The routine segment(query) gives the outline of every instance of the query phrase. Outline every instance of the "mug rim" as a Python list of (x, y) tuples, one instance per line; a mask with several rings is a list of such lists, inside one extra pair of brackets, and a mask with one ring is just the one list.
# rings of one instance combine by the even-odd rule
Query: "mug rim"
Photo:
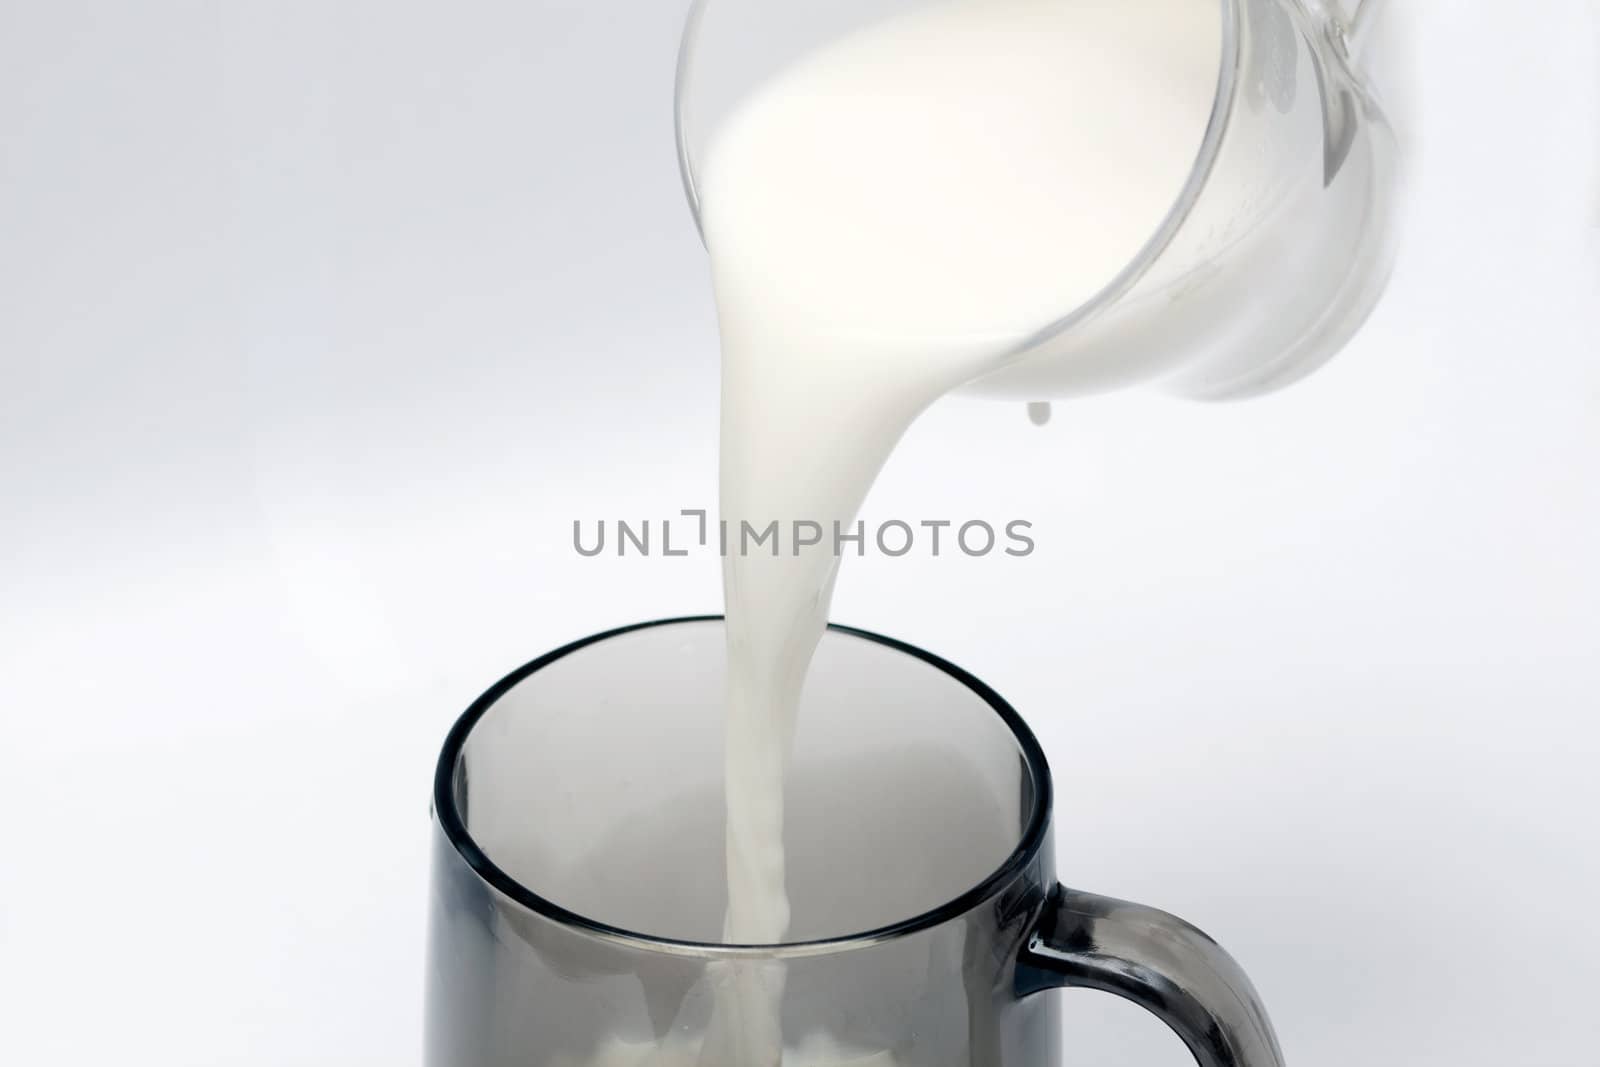
[(457, 807), (454, 784), (456, 768), (468, 738), (484, 715), (516, 686), (540, 670), (588, 646), (623, 635), (661, 627), (724, 622), (724, 615), (710, 614), (655, 619), (614, 628), (572, 641), (512, 670), (479, 696), (454, 723), (441, 749), (434, 775), (432, 813), (446, 839), (477, 877), (514, 903), (560, 924), (614, 944), (638, 950), (711, 959), (750, 958), (769, 959), (821, 955), (868, 947), (934, 928), (967, 913), (996, 896), (1023, 874), (1039, 855), (1047, 837), (1053, 801), (1051, 772), (1041, 744), (1014, 708), (992, 688), (961, 667), (909, 643), (859, 628), (830, 623), (828, 631), (872, 642), (913, 657), (937, 669), (982, 699), (1009, 729), (1026, 764), (1034, 786), (1032, 810), (1018, 840), (1006, 859), (977, 885), (937, 907), (881, 927), (837, 937), (771, 944), (727, 944), (670, 938), (626, 929), (585, 916), (538, 894), (495, 864), (471, 835)]

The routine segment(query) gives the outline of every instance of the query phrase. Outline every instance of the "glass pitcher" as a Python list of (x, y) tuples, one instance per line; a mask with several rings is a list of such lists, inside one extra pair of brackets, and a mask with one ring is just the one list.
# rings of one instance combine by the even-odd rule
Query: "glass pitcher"
[[(989, 370), (965, 386), (968, 392), (1031, 400), (1145, 384), (1197, 399), (1229, 399), (1270, 391), (1307, 375), (1334, 355), (1364, 322), (1386, 285), (1393, 257), (1395, 147), (1392, 132), (1352, 60), (1352, 46), (1376, 2), (1335, 4), (1313, 0), (1194, 0), (1219, 3), (1223, 40), (1208, 127), (1191, 171), (1160, 226), (1135, 257), (1086, 303), (1068, 308), (1010, 351), (996, 353)], [(750, 91), (801, 54), (855, 28), (930, 0), (694, 0), (684, 35), (678, 65), (676, 116), (680, 168), (697, 224), (701, 215), (695, 165), (720, 122)]]
[(1051, 771), (1037, 741), (1009, 704), (973, 675), (921, 649), (862, 631), (832, 626), (820, 643), (805, 689), (786, 797), (785, 844), (793, 925), (784, 945), (721, 944), (727, 896), (723, 847), (723, 710), (726, 637), (720, 617), (698, 617), (643, 624), (588, 637), (535, 660), (494, 685), (458, 721), (441, 751), (432, 797), (435, 822), (425, 1040), (426, 1067), (775, 1067), (700, 1058), (700, 1046), (715, 1025), (719, 987), (742, 969), (781, 974), (780, 1027), (785, 1067), (1058, 1067), (1072, 1050), (1051, 988), (1082, 987), (1111, 992), (1146, 1007), (1178, 1032), (1202, 1067), (1281, 1067), (1282, 1059), (1264, 1009), (1243, 972), (1210, 938), (1167, 913), (1062, 887), (1055, 878)]

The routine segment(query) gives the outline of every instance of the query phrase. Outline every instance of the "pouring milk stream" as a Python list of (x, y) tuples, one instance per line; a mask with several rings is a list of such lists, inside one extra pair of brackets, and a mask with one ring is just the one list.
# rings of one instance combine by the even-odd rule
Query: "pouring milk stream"
[[(1097, 295), (1157, 233), (1194, 168), (1212, 115), (1224, 39), (1221, 6), (1213, 0), (943, 0), (870, 24), (807, 53), (758, 87), (715, 130), (698, 169), (701, 222), (711, 259), (722, 345), (721, 512), (736, 546), (740, 528), (812, 522), (824, 533), (816, 545), (732, 548), (724, 559), (724, 588), (729, 646), (726, 721), (728, 944), (781, 944), (788, 928), (784, 841), (784, 779), (805, 674), (826, 622), (839, 561), (834, 530), (849, 529), (877, 473), (917, 414), (939, 397), (982, 376), (1041, 327)], [(589, 1062), (599, 1065), (750, 1067), (894, 1064), (891, 1051), (833, 1049), (823, 1035), (782, 1034), (783, 968), (768, 960), (713, 965), (714, 1015), (703, 1041), (684, 1038), (650, 1050), (617, 1045)], [(1071, 385), (1071, 366), (1053, 372)]]
[[(916, 415), (1060, 310), (1091, 297), (1154, 233), (1192, 167), (1209, 115), (1220, 36), (1215, 8), (1185, 0), (1142, 5), (960, 0), (876, 24), (810, 55), (757, 91), (714, 137), (701, 185), (722, 340), (721, 512), (731, 527), (810, 519), (825, 531), (823, 542), (798, 552), (730, 551), (723, 568), (729, 643), (727, 709), (728, 939), (735, 944), (781, 943), (789, 919), (784, 887), (783, 780), (804, 673), (824, 629), (839, 561), (831, 534), (851, 523), (878, 471)], [(766, 964), (732, 971), (720, 995), (704, 1064), (777, 1064), (782, 970)]]

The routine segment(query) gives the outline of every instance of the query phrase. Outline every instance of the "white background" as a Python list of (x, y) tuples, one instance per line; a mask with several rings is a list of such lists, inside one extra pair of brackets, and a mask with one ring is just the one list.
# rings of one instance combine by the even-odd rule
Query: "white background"
[[(504, 670), (561, 641), (625, 621), (718, 608), (716, 561), (575, 557), (571, 519), (660, 516), (714, 501), (716, 354), (707, 277), (674, 171), (669, 101), (679, 2), (215, 2), (0, 1), (0, 957), (0, 1063), (381, 1066), (417, 1063), (430, 762), (452, 717)], [(1040, 431), (1015, 407), (952, 399), (919, 422), (874, 492), (868, 516), (1030, 518), (1040, 545), (1032, 558), (870, 560), (846, 565), (834, 616), (922, 643), (985, 676), (1032, 719), (1058, 771), (1060, 866), (1073, 885), (1162, 905), (1198, 921), (1238, 954), (1268, 999), (1292, 1065), (1568, 1066), (1600, 1058), (1600, 728), (1600, 36), (1593, 4), (1570, 0), (1501, 5), (1396, 0), (1383, 58), (1411, 158), (1404, 251), (1387, 301), (1345, 355), (1309, 382), (1265, 400), (1214, 408), (1130, 395), (1066, 406)], [(1071, 995), (1074, 1063), (1182, 1065), (1185, 1053), (1157, 1024), (1106, 997)]]

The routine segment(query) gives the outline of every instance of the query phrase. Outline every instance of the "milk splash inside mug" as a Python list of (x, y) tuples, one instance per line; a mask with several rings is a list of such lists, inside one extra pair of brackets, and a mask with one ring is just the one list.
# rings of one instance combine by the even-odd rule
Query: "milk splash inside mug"
[(722, 619), (694, 618), (643, 624), (582, 639), (514, 671), (475, 702), (448, 736), (437, 769), (425, 1060), (429, 1067), (687, 1067), (698, 1062), (730, 967), (781, 966), (787, 975), (780, 1019), (789, 1067), (1057, 1067), (1064, 1052), (1055, 986), (1106, 990), (1142, 1004), (1173, 1027), (1205, 1067), (1278, 1067), (1281, 1058), (1268, 1019), (1243, 972), (1209, 938), (1171, 915), (1058, 886), (1052, 843), (1052, 779), (1044, 754), (1014, 709), (974, 676), (927, 652), (866, 632), (831, 626), (818, 645), (804, 694), (790, 770), (786, 824), (791, 922), (788, 942), (758, 947), (721, 944), (724, 918), (722, 744), (726, 636)]

